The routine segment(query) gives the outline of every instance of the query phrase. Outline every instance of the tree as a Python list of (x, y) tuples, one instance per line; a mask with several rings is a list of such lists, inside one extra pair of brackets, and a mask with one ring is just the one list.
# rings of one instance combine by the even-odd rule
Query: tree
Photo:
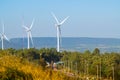
[(100, 55), (100, 50), (97, 48), (95, 48), (92, 54), (95, 55)]

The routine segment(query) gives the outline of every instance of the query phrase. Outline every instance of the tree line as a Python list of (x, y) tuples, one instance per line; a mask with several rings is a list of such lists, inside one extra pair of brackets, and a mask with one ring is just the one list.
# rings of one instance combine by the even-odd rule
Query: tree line
[(46, 62), (51, 63), (51, 62), (55, 62), (55, 63), (60, 61), (64, 63), (59, 66), (62, 66), (58, 69), (65, 69), (69, 71), (70, 72), (74, 73), (79, 76), (82, 77), (86, 76), (90, 77), (93, 76), (97, 79), (101, 79), (102, 80), (104, 78), (118, 80), (120, 79), (120, 53), (114, 52), (107, 52), (101, 53), (99, 49), (97, 48), (95, 48), (92, 52), (88, 50), (87, 50), (83, 52), (75, 52), (67, 51), (57, 52), (55, 48), (47, 48), (37, 49), (33, 48), (29, 49), (18, 49), (18, 50), (11, 48), (4, 50), (0, 50), (0, 56), (2, 56), (8, 54), (19, 57), (20, 58), (24, 60), (25, 59), (26, 59), (30, 62), (31, 62), (35, 65), (39, 65), (43, 68), (41, 69), (45, 69), (47, 64), (46, 63)]

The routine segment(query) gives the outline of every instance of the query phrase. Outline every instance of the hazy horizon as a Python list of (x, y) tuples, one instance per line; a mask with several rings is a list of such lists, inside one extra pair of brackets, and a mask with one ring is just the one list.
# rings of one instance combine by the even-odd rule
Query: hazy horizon
[[(120, 52), (120, 39), (110, 38), (87, 38), (83, 37), (75, 38), (67, 37), (63, 37), (62, 40), (61, 46), (61, 50), (79, 51), (82, 52), (80, 51), (85, 52), (83, 51), (88, 50), (92, 51), (96, 48), (99, 48), (101, 52)], [(33, 38), (33, 42), (34, 44), (33, 46), (31, 42), (30, 45), (30, 47), (33, 48), (33, 47), (38, 49), (45, 48), (56, 48), (56, 43), (57, 43), (56, 39), (58, 38), (55, 37), (37, 37)], [(8, 49), (6, 48), (11, 48), (18, 49), (27, 48), (27, 38), (14, 38), (10, 39), (10, 42), (6, 41), (4, 41), (5, 48)], [(0, 46), (1, 48), (1, 44)]]
[[(72, 37), (68, 36), (64, 36), (60, 38), (88, 38), (95, 39), (93, 38), (98, 39), (120, 39), (120, 38), (116, 38), (112, 37), (114, 38), (110, 37)], [(55, 36), (45, 36), (39, 37), (41, 36), (34, 36), (31, 38), (58, 38)], [(22, 38), (29, 38), (26, 36), (24, 37), (14, 37), (8, 39)]]

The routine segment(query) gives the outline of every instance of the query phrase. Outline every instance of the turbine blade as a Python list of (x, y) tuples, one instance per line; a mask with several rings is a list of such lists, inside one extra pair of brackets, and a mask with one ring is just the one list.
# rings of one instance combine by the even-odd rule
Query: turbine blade
[(29, 33), (32, 45), (33, 47), (34, 45), (31, 32)]
[(61, 26), (69, 17), (69, 16), (65, 18), (60, 24)]
[(57, 18), (53, 12), (51, 12), (52, 16), (53, 16), (57, 23), (58, 25), (59, 23), (59, 22)]
[(29, 30), (29, 28), (23, 25), (23, 29), (24, 28), (27, 30)]
[(34, 18), (33, 20), (29, 29), (31, 29), (34, 23)]
[(5, 38), (8, 42), (9, 40), (6, 36), (5, 34), (4, 36), (4, 40)]

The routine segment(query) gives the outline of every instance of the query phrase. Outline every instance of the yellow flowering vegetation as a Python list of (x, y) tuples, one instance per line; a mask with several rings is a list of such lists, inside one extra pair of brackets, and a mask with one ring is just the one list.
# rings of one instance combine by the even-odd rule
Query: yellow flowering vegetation
[(66, 75), (61, 72), (57, 71), (54, 71), (50, 69), (47, 69), (43, 70), (40, 66), (30, 62), (25, 59), (15, 56), (8, 54), (0, 56), (0, 80), (74, 80), (74, 77), (70, 77)]

